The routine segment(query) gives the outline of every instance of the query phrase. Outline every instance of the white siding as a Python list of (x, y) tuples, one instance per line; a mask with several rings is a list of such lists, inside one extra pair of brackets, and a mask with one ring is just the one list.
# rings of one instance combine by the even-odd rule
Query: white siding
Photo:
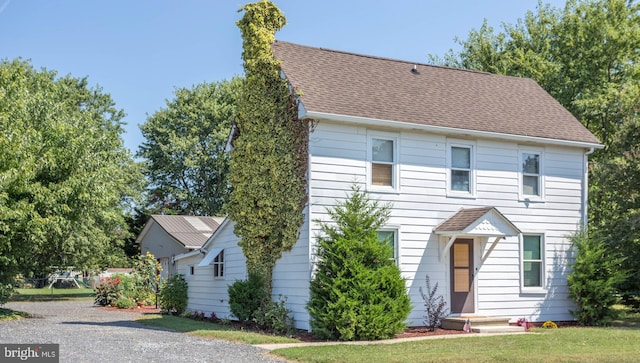
[[(224, 277), (213, 277), (213, 266), (197, 266), (204, 256), (200, 255), (178, 261), (180, 273), (184, 275), (188, 283), (188, 310), (193, 311), (203, 312), (208, 316), (213, 312), (220, 318), (234, 319), (229, 308), (228, 286), (239, 280), (247, 279), (246, 258), (238, 244), (239, 239), (233, 232), (234, 223), (225, 223), (207, 246), (207, 250), (211, 251), (215, 248), (224, 248)], [(303, 329), (309, 329), (306, 309), (305, 305), (308, 300), (310, 267), (308, 241), (308, 225), (306, 222), (301, 229), (300, 238), (292, 250), (284, 253), (274, 269), (273, 282), (273, 300), (285, 299), (287, 307), (292, 311), (296, 328)], [(194, 266), (194, 275), (190, 275), (190, 266)]]
[[(224, 277), (213, 277), (213, 266), (197, 266), (205, 255), (200, 255), (178, 261), (179, 270), (186, 278), (188, 285), (188, 310), (193, 311), (203, 312), (208, 316), (213, 312), (220, 318), (231, 319), (227, 292), (228, 286), (237, 280), (243, 280), (247, 278), (246, 269), (246, 259), (241, 249), (237, 244), (238, 239), (233, 232), (233, 223), (226, 223), (216, 232), (216, 237), (212, 244), (207, 245), (207, 250), (211, 251), (214, 248), (224, 248)], [(194, 266), (194, 275), (190, 275), (190, 266)]]
[[(525, 233), (545, 234), (546, 281), (547, 293), (536, 295), (520, 293), (520, 246), (518, 236), (501, 241), (483, 265), (479, 266), (481, 247), (488, 248), (485, 241), (476, 237), (477, 280), (476, 313), (481, 315), (508, 316), (516, 319), (523, 316), (535, 320), (572, 320), (568, 310), (572, 307), (567, 298), (566, 277), (566, 252), (569, 246), (566, 236), (576, 230), (581, 220), (581, 199), (583, 150), (578, 148), (538, 145), (529, 145), (482, 139), (469, 139), (475, 146), (476, 197), (472, 198), (447, 197), (447, 136), (416, 132), (397, 132), (399, 139), (399, 156), (400, 190), (396, 193), (369, 192), (372, 198), (393, 204), (389, 225), (399, 226), (399, 262), (411, 295), (414, 309), (408, 320), (409, 325), (422, 325), (424, 318), (424, 303), (419, 292), (428, 272), (432, 283), (439, 283), (439, 293), (449, 300), (448, 255), (439, 260), (439, 254), (444, 242), (431, 232), (434, 227), (462, 207), (494, 206)], [(310, 220), (328, 220), (326, 210), (345, 198), (354, 182), (366, 189), (367, 151), (367, 128), (320, 121), (312, 135), (310, 147)], [(543, 150), (544, 201), (527, 203), (519, 198), (519, 151), (521, 147), (532, 147)], [(311, 223), (311, 236), (319, 233), (318, 225)], [(316, 241), (311, 238), (311, 249)]]

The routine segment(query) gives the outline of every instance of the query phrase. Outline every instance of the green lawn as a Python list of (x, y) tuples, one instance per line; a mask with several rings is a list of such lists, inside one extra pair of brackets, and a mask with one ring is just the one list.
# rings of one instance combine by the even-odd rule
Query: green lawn
[(180, 332), (184, 332), (193, 335), (208, 338), (229, 340), (249, 344), (295, 343), (299, 340), (281, 336), (262, 334), (253, 332), (238, 330), (233, 327), (206, 322), (198, 321), (180, 317), (156, 314), (150, 314), (139, 317), (137, 322), (150, 326), (166, 328)]
[(95, 295), (95, 291), (90, 288), (51, 288), (53, 289), (45, 288), (26, 288), (22, 289), (16, 289), (16, 295), (15, 293), (9, 301), (45, 301), (60, 300), (93, 299)]
[(550, 330), (536, 329), (537, 334), (532, 333), (517, 335), (465, 337), (449, 339), (440, 339), (392, 344), (375, 344), (360, 346), (342, 345), (288, 348), (271, 351), (276, 355), (300, 362), (513, 362), (637, 362), (640, 349), (640, 330), (624, 328), (562, 328)]

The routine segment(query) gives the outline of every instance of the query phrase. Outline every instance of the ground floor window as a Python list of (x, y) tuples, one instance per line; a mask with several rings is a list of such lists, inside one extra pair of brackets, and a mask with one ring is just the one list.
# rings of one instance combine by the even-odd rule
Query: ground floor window
[(522, 274), (523, 288), (531, 287), (544, 288), (544, 241), (542, 235), (523, 235), (522, 252)]
[(393, 251), (393, 260), (398, 264), (398, 249), (397, 236), (398, 234), (396, 229), (386, 229), (378, 231), (378, 238), (380, 241), (384, 241), (392, 247)]

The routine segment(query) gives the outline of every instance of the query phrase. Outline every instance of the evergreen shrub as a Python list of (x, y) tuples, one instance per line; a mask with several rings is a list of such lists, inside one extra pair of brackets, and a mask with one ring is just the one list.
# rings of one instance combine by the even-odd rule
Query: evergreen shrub
[(612, 306), (620, 302), (620, 296), (617, 287), (627, 277), (627, 272), (621, 268), (624, 259), (611, 256), (602, 239), (588, 238), (584, 231), (578, 231), (571, 238), (575, 252), (575, 261), (570, 264), (571, 270), (568, 276), (569, 296), (576, 305), (576, 310), (570, 311), (581, 325), (592, 326), (606, 326), (618, 316), (617, 312)]
[(238, 280), (228, 287), (229, 302), (231, 313), (242, 322), (254, 320), (259, 309), (264, 305), (271, 300), (265, 288), (265, 279), (262, 275), (255, 273), (251, 273), (247, 280)]
[(389, 205), (381, 206), (375, 201), (371, 201), (365, 193), (360, 191), (360, 187), (354, 185), (350, 196), (342, 203), (327, 211), (334, 223), (318, 222), (324, 234), (318, 238), (317, 257), (317, 269), (310, 285), (310, 300), (307, 305), (311, 318), (311, 324), (313, 335), (321, 339), (344, 340), (367, 340), (391, 338), (406, 328), (405, 322), (411, 309), (410, 301), (403, 278), (393, 258), (393, 250), (389, 243), (378, 239), (378, 231), (389, 218)]

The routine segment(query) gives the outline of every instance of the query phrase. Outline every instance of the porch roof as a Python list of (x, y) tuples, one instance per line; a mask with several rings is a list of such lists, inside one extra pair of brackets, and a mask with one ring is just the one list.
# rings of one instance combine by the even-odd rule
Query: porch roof
[(451, 216), (446, 219), (434, 228), (434, 232), (439, 235), (463, 237), (468, 236), (476, 236), (499, 237), (516, 236), (522, 232), (507, 218), (494, 207), (482, 207), (480, 208), (462, 208)]

